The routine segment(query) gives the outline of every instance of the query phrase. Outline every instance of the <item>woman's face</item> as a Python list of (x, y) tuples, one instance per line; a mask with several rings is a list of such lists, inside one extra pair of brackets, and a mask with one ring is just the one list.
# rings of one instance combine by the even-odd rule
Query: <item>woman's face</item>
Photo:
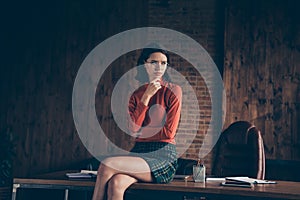
[(164, 53), (157, 52), (153, 52), (155, 53), (150, 54), (149, 58), (146, 60), (145, 64), (145, 68), (147, 72), (149, 79), (150, 82), (154, 80), (161, 79), (165, 72), (167, 68), (168, 61), (166, 55), (162, 54)]

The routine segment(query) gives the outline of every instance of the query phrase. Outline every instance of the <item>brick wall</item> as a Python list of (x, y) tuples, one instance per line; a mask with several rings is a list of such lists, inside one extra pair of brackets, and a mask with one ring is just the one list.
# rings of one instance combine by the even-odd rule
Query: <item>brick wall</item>
[[(222, 6), (217, 0), (211, 1), (200, 1), (196, 0), (184, 1), (171, 1), (150, 0), (148, 6), (148, 20), (149, 26), (169, 28), (185, 34), (197, 41), (210, 55), (222, 73), (223, 41), (223, 34), (222, 29), (223, 25)], [(196, 100), (189, 97), (189, 94), (185, 94), (187, 88), (183, 88), (184, 97), (183, 102), (180, 125), (177, 134), (177, 146), (179, 151), (187, 144), (191, 143), (190, 147), (180, 156), (184, 158), (198, 159), (198, 154), (211, 120), (211, 98), (205, 81), (203, 75), (198, 73), (193, 66), (184, 59), (177, 55), (173, 55), (171, 59), (174, 68), (179, 72), (186, 77), (193, 89), (197, 97)], [(210, 172), (212, 155), (210, 154), (204, 158), (209, 173)], [(191, 104), (192, 106), (199, 107), (200, 113), (193, 112)], [(200, 55), (195, 54), (190, 56), (197, 58)], [(193, 126), (196, 122), (197, 127)], [(210, 80), (206, 76), (206, 80)], [(196, 130), (196, 135), (193, 134)]]

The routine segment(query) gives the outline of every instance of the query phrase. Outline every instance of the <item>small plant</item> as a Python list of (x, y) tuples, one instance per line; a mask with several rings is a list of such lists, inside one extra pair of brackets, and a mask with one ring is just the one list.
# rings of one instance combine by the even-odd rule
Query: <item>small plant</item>
[(12, 135), (11, 131), (8, 129), (4, 131), (1, 131), (0, 134), (0, 187), (10, 186), (12, 182), (12, 168), (13, 158), (15, 154), (14, 151), (14, 147)]

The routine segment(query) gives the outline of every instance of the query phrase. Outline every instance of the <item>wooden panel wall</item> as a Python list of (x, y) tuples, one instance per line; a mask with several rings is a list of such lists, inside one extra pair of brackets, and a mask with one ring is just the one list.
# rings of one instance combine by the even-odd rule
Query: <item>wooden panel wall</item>
[(290, 0), (288, 1), (262, 1), (258, 0), (250, 1), (242, 1), (228, 0), (226, 7), (225, 38), (225, 53), (224, 80), (227, 96), (227, 109), (226, 126), (237, 120), (248, 120), (254, 123), (262, 132), (265, 143), (265, 151), (268, 159), (292, 160), (300, 160), (300, 127), (299, 125), (300, 117), (300, 46), (299, 1)]
[(74, 125), (72, 113), (72, 90), (76, 74), (83, 60), (94, 47), (107, 38), (115, 34), (132, 28), (145, 26), (147, 22), (147, 7), (144, 1), (133, 1), (127, 2), (122, 0), (112, 1), (94, 1), (68, 0), (64, 1), (19, 1), (17, 5), (13, 2), (6, 2), (3, 6), (3, 11), (1, 15), (7, 19), (6, 24), (4, 47), (5, 51), (4, 68), (1, 67), (1, 130), (10, 127), (15, 137), (16, 143), (16, 156), (14, 166), (14, 175), (23, 176), (64, 168), (75, 162), (91, 157), (79, 139)]

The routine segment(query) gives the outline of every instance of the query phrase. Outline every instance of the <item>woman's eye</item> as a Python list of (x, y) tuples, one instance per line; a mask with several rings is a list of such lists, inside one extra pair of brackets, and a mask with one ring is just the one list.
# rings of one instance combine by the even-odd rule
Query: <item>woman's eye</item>
[(160, 61), (162, 62), (153, 60), (148, 62), (146, 61), (144, 62), (149, 63), (154, 66), (162, 65), (163, 66), (167, 66), (168, 65), (167, 61)]

